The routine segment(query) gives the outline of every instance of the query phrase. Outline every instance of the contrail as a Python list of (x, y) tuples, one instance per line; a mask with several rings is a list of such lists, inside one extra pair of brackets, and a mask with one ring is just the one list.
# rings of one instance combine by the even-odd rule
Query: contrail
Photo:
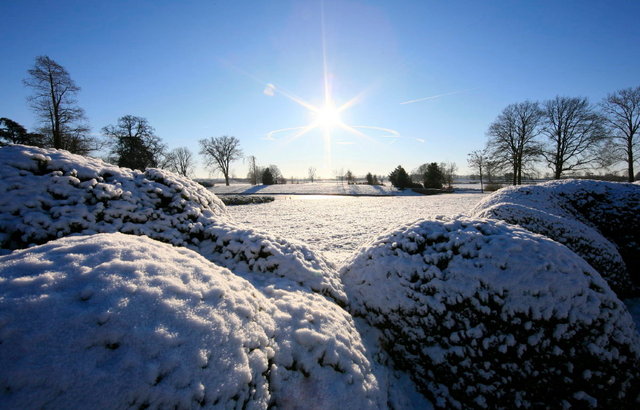
[(441, 97), (453, 95), (462, 93), (474, 90), (473, 88), (471, 89), (461, 90), (442, 94), (426, 97), (407, 101), (399, 103), (402, 105), (425, 101), (429, 100), (433, 100)]
[(354, 126), (351, 128), (361, 128), (375, 130), (382, 131), (388, 133), (388, 135), (384, 135), (381, 137), (386, 138), (399, 138), (401, 134), (397, 131), (393, 129), (386, 128), (373, 126), (364, 126), (360, 125), (358, 126)]

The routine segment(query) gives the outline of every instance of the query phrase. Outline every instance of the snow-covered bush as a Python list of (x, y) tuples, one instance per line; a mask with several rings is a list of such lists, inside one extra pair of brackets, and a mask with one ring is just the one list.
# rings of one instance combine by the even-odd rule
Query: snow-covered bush
[(385, 406), (386, 399), (379, 387), (360, 337), (349, 314), (326, 298), (311, 292), (289, 291), (268, 286), (261, 290), (226, 269), (215, 265), (194, 252), (142, 237), (116, 233), (69, 237), (0, 256), (0, 408), (196, 408), (200, 407), (249, 408), (373, 408)]
[(88, 158), (57, 150), (14, 145), (0, 148), (0, 251), (19, 249), (73, 234), (89, 234), (118, 232), (145, 236), (174, 245), (193, 249), (208, 259), (250, 279), (268, 283), (282, 283), (277, 279), (286, 277), (294, 284), (329, 296), (339, 303), (344, 305), (346, 297), (334, 267), (304, 245), (259, 233), (236, 224), (228, 217), (224, 204), (214, 195), (199, 184), (169, 172), (157, 169), (148, 169), (143, 172), (109, 165), (100, 160)]
[(618, 295), (625, 296), (635, 292), (634, 287), (640, 284), (640, 186), (632, 184), (584, 180), (566, 180), (548, 182), (540, 185), (512, 187), (503, 189), (482, 200), (471, 212), (471, 216), (498, 219), (521, 226), (533, 232), (544, 235), (567, 246), (591, 264), (605, 279)]
[(640, 352), (638, 336), (629, 313), (599, 274), (582, 259), (564, 246), (546, 238), (501, 221), (467, 218), (421, 221), (382, 236), (354, 256), (341, 270), (353, 314), (366, 320), (382, 332), (384, 345), (398, 365), (408, 370), (422, 390), (437, 406), (459, 408), (506, 408), (559, 406), (625, 408), (635, 407), (640, 387)]

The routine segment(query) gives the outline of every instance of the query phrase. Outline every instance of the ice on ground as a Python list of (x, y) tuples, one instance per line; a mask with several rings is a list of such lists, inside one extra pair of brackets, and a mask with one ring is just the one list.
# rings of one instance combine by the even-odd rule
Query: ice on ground
[(332, 264), (303, 244), (261, 233), (234, 223), (228, 215), (225, 206), (217, 197), (195, 182), (166, 171), (151, 168), (143, 172), (113, 166), (98, 160), (71, 154), (65, 151), (14, 145), (0, 148), (0, 227), (0, 248), (7, 250), (19, 249), (69, 235), (119, 232), (136, 235), (144, 235), (163, 242), (192, 249), (214, 262), (263, 285), (283, 285), (281, 278), (289, 279), (287, 286), (298, 286), (327, 296), (342, 304), (347, 300), (342, 285)]
[(318, 294), (267, 287), (262, 290), (224, 268), (217, 266), (190, 250), (171, 246), (145, 237), (119, 234), (100, 234), (65, 238), (0, 256), (0, 408), (127, 408), (132, 407), (177, 408), (217, 407), (232, 408), (293, 408), (297, 406), (324, 408), (380, 408), (386, 405), (388, 393), (379, 387), (369, 356), (349, 314)]
[(421, 221), (384, 235), (347, 261), (341, 271), (354, 316), (361, 317), (382, 332), (382, 343), (397, 364), (408, 371), (422, 390), (437, 406), (450, 408), (543, 407), (552, 403), (564, 403), (578, 407), (633, 407), (640, 389), (640, 363), (639, 338), (629, 313), (599, 274), (581, 258), (562, 245), (518, 227), (494, 220), (459, 218)]
[(533, 232), (542, 234), (565, 245), (582, 257), (601, 273), (611, 286), (619, 295), (624, 296), (635, 293), (640, 282), (640, 186), (632, 184), (582, 180), (549, 181), (551, 182), (533, 186), (508, 187), (498, 191), (479, 202), (471, 212), (474, 216), (500, 219), (510, 223), (519, 225)]

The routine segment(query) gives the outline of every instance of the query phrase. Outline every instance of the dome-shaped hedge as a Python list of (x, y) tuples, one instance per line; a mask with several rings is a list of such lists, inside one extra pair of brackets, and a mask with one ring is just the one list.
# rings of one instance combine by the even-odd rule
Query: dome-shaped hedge
[(384, 345), (398, 365), (409, 371), (423, 391), (437, 406), (451, 408), (510, 408), (545, 407), (552, 403), (558, 406), (628, 408), (635, 407), (640, 385), (638, 335), (629, 313), (599, 274), (567, 248), (546, 238), (500, 221), (462, 218), (455, 220), (432, 220), (418, 222), (382, 236), (347, 262), (341, 271), (354, 316), (361, 316), (382, 332)]
[(519, 225), (533, 232), (544, 235), (567, 246), (587, 261), (604, 277), (615, 292), (622, 296), (637, 293), (640, 280), (640, 186), (634, 184), (584, 180), (550, 181), (539, 185), (510, 187), (499, 190), (478, 203), (470, 214), (475, 217), (499, 219), (509, 223)]
[(119, 234), (100, 234), (59, 239), (0, 257), (0, 408), (188, 408), (211, 407), (263, 409), (270, 407), (380, 408), (386, 401), (372, 371), (371, 362), (349, 314), (322, 296), (308, 292), (265, 287), (264, 294), (247, 281), (208, 261), (192, 251), (167, 245), (145, 237)]
[(163, 170), (149, 169), (143, 172), (109, 165), (100, 160), (71, 154), (65, 151), (14, 145), (0, 148), (0, 251), (18, 249), (74, 234), (82, 235), (119, 232), (135, 235), (142, 235), (177, 246), (190, 248), (212, 261), (252, 280), (256, 278), (261, 283), (278, 284), (280, 278), (286, 278), (292, 283), (330, 297), (342, 305), (346, 302), (346, 297), (334, 266), (302, 244), (260, 233), (234, 223), (227, 214), (224, 204), (213, 194), (191, 180)]

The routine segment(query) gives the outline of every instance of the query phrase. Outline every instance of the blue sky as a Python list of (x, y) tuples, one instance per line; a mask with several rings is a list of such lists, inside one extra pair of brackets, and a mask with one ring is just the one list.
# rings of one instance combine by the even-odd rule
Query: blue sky
[[(21, 84), (37, 55), (48, 55), (66, 68), (82, 90), (78, 96), (95, 134), (127, 113), (146, 117), (169, 148), (184, 146), (197, 153), (199, 138), (224, 135), (237, 136), (246, 155), (256, 155), (259, 165), (277, 164), (286, 176), (305, 176), (309, 165), (317, 168), (322, 177), (332, 177), (336, 170), (388, 174), (398, 163), (410, 170), (425, 162), (456, 161), (461, 173), (467, 172), (466, 153), (484, 147), (487, 127), (507, 104), (527, 100), (546, 100), (557, 95), (585, 96), (595, 103), (617, 89), (639, 85), (640, 1), (323, 1), (120, 1), (0, 1), (0, 56), (0, 116), (8, 117), (31, 129), (38, 125), (24, 98), (31, 92)], [(341, 121), (366, 135), (358, 135), (339, 127), (330, 129), (330, 142), (320, 127), (292, 140), (296, 130), (268, 135), (273, 130), (306, 126), (315, 119), (309, 110), (284, 95), (293, 95), (317, 107), (323, 106), (325, 71), (337, 106), (359, 95), (357, 102), (341, 113)], [(235, 175), (244, 177), (247, 167), (240, 161), (231, 166)], [(207, 176), (207, 171), (199, 167), (198, 176)]]

